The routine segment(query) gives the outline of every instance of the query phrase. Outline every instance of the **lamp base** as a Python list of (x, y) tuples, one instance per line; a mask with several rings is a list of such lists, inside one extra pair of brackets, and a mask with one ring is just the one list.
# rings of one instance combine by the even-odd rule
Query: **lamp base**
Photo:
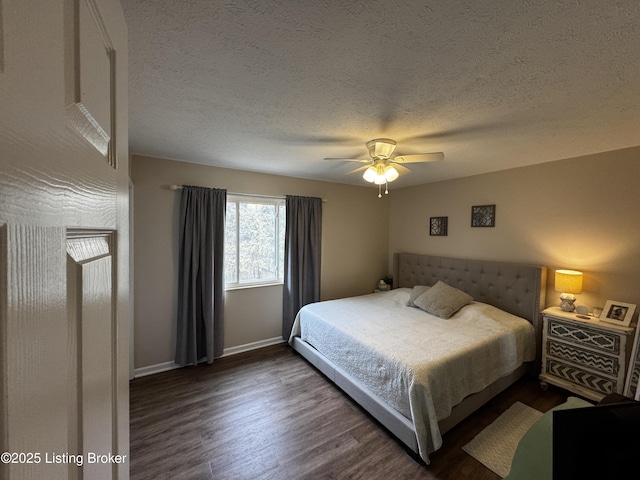
[(575, 295), (571, 294), (563, 293), (560, 297), (561, 300), (560, 309), (567, 312), (571, 312), (575, 311), (575, 304), (574, 304), (576, 299)]

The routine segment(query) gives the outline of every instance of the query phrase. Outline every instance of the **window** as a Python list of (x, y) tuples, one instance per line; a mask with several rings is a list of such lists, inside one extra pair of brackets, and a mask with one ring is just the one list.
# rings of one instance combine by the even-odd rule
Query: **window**
[(254, 285), (282, 283), (284, 266), (285, 202), (283, 198), (270, 198), (228, 194), (227, 201), (225, 235), (225, 278), (226, 288), (235, 288)]

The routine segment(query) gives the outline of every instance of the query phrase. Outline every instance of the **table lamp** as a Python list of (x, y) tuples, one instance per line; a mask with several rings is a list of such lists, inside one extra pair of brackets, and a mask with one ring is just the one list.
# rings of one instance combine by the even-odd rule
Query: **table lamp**
[(582, 272), (571, 270), (557, 270), (555, 273), (555, 290), (561, 293), (560, 297), (561, 301), (560, 307), (563, 311), (572, 312), (576, 309), (574, 303), (576, 299), (575, 294), (581, 293), (582, 289), (583, 276)]

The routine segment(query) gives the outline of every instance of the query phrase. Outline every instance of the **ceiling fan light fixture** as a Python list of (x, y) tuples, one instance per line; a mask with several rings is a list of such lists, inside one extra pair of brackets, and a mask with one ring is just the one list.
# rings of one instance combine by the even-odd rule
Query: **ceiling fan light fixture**
[(369, 166), (365, 171), (363, 175), (363, 179), (369, 183), (373, 183), (375, 180), (377, 176), (377, 172), (376, 167), (372, 166)]
[(393, 166), (389, 165), (384, 169), (384, 175), (387, 182), (391, 182), (398, 178), (399, 177), (399, 173), (398, 172)]
[(391, 139), (382, 138), (369, 141), (366, 145), (368, 149), (370, 156), (375, 159), (385, 159), (390, 158), (396, 147), (396, 142)]
[(382, 163), (378, 163), (380, 164), (369, 166), (365, 171), (362, 178), (368, 182), (373, 183), (377, 185), (381, 185), (393, 181), (399, 177), (398, 171), (391, 165), (386, 165)]
[(348, 174), (364, 171), (363, 178), (367, 182), (376, 184), (379, 188), (379, 192), (378, 196), (382, 198), (382, 190), (381, 186), (385, 184), (385, 189), (384, 193), (388, 195), (388, 184), (394, 181), (402, 174), (412, 171), (403, 165), (405, 163), (421, 163), (437, 161), (444, 159), (444, 154), (441, 152), (401, 155), (393, 158), (391, 157), (396, 148), (396, 143), (393, 139), (379, 138), (365, 142), (369, 153), (370, 159), (353, 158), (326, 158), (326, 160), (338, 160), (358, 162), (371, 163), (352, 170)]
[(376, 170), (376, 175), (374, 181), (375, 184), (380, 185), (387, 183), (387, 180), (385, 172), (387, 167), (386, 167), (384, 163), (380, 162), (375, 166)]

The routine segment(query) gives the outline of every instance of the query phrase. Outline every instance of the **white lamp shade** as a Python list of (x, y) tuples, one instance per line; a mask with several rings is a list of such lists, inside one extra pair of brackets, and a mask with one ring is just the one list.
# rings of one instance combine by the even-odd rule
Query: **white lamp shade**
[(366, 169), (363, 175), (364, 180), (371, 183), (376, 179), (377, 173), (376, 169), (374, 166), (370, 166), (370, 167)]
[(559, 292), (565, 293), (578, 294), (582, 292), (583, 274), (582, 272), (571, 270), (557, 270), (555, 273), (555, 290)]
[(365, 171), (363, 175), (363, 179), (368, 182), (380, 185), (393, 181), (399, 177), (398, 171), (391, 165), (387, 165), (383, 162), (376, 162), (376, 164), (369, 166)]
[(396, 169), (392, 166), (386, 166), (384, 170), (384, 174), (387, 182), (391, 182), (398, 178), (399, 174)]
[(377, 185), (381, 185), (387, 183), (387, 180), (385, 176), (384, 169), (383, 167), (378, 167), (378, 169), (374, 183)]

